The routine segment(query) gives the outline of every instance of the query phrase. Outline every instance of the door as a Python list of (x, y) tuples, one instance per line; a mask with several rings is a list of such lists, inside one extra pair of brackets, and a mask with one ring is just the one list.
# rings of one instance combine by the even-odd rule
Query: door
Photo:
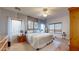
[(79, 8), (71, 8), (69, 9), (70, 15), (70, 50), (73, 51), (79, 51)]

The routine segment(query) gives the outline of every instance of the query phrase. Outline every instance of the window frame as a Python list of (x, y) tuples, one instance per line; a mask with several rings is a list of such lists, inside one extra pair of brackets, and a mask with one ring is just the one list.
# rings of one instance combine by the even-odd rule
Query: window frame
[[(28, 18), (27, 21), (27, 32), (30, 31), (32, 31), (32, 33), (35, 33), (37, 29), (38, 30), (39, 29), (39, 25), (38, 19), (30, 18)], [(32, 21), (33, 23), (33, 28), (31, 29), (29, 28), (28, 21)], [(35, 28), (35, 22), (37, 22), (38, 24), (38, 28)]]
[[(48, 29), (49, 27), (49, 32), (52, 31), (50, 28), (50, 25), (54, 25), (54, 23), (49, 24), (49, 25)], [(53, 33), (54, 33), (54, 29), (53, 28)]]
[[(38, 30), (39, 26), (38, 20), (37, 18), (34, 22), (34, 30)], [(37, 24), (37, 28), (35, 28), (35, 21)]]
[[(46, 32), (46, 25), (44, 23), (40, 23), (40, 32), (46, 33), (44, 32)], [(43, 29), (42, 30), (41, 25), (44, 25), (45, 26), (44, 29), (45, 28), (43, 32)]]
[[(49, 24), (49, 26), (53, 24), (54, 26), (54, 32), (52, 33), (57, 34), (62, 34), (62, 24), (63, 26), (62, 22), (56, 22), (58, 23), (53, 23)], [(61, 32), (59, 33), (56, 32), (55, 27), (56, 24), (61, 24)], [(49, 30), (50, 32), (50, 27)]]
[(34, 26), (31, 28), (29, 28), (29, 26), (28, 21), (29, 21), (33, 22), (34, 25), (34, 22), (32, 20), (28, 20), (27, 23), (27, 29), (29, 30), (33, 30), (33, 28), (35, 26), (31, 25)]
[[(57, 22), (59, 23), (54, 23), (54, 33), (57, 34), (62, 34), (62, 22)], [(61, 32), (60, 33), (56, 32), (55, 27), (56, 24), (61, 24)]]

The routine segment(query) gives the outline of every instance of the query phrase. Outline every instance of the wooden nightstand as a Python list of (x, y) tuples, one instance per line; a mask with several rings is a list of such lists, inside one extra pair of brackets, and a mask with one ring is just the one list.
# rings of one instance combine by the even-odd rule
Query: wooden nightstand
[(17, 41), (20, 42), (27, 42), (27, 39), (25, 35), (20, 35), (22, 36), (17, 36)]

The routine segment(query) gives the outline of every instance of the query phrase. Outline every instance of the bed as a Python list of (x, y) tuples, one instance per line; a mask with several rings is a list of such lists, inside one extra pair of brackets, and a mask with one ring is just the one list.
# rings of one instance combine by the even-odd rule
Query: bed
[(49, 33), (29, 33), (28, 35), (27, 33), (28, 40), (32, 47), (36, 49), (42, 48), (46, 45), (53, 40), (53, 35)]

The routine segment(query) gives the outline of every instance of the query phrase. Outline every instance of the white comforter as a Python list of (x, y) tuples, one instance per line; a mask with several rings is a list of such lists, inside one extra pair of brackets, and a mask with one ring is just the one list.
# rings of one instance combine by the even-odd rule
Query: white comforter
[(32, 34), (27, 34), (28, 40), (30, 44), (31, 44), (34, 49), (35, 47), (35, 49), (44, 47), (46, 44), (52, 41), (53, 35), (49, 33), (30, 33)]

